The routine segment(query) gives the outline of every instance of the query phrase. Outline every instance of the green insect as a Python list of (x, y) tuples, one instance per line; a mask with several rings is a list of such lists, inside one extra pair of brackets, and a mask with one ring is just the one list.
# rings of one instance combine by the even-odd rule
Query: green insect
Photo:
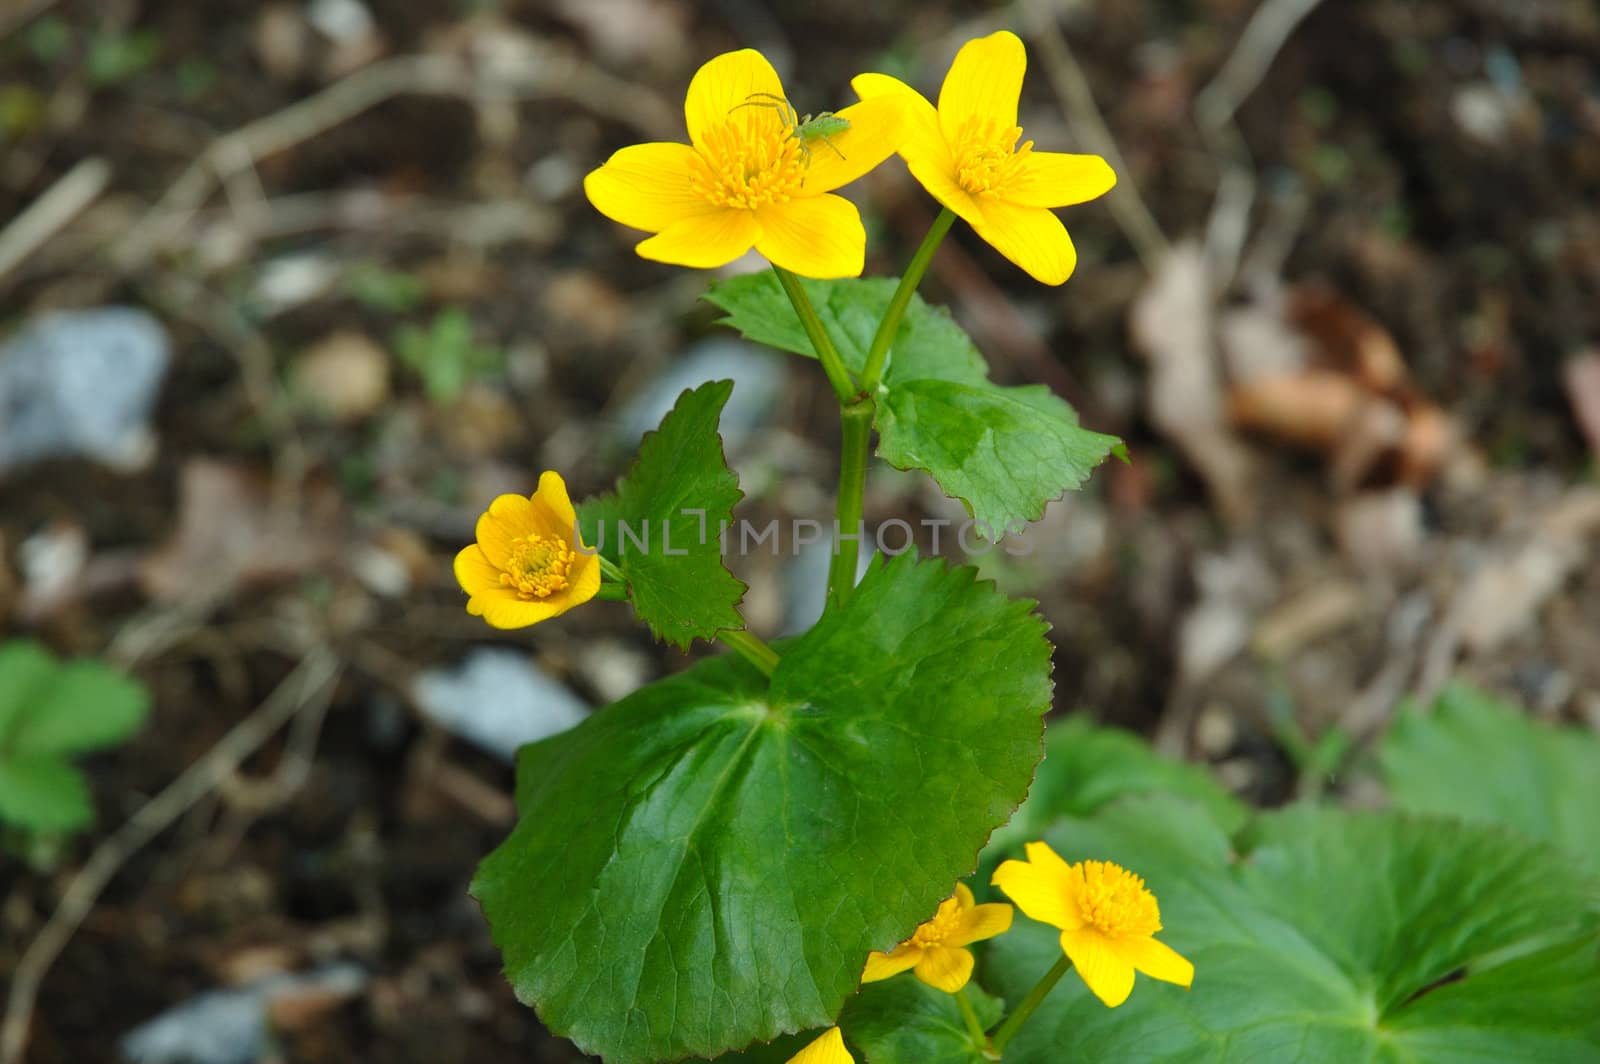
[(805, 165), (810, 166), (812, 142), (821, 140), (842, 159), (846, 158), (831, 138), (851, 129), (850, 121), (830, 112), (801, 116), (793, 105), (784, 97), (773, 93), (759, 92), (750, 94), (744, 103), (735, 106), (730, 112), (747, 107), (771, 108), (778, 113), (790, 136), (796, 140)]

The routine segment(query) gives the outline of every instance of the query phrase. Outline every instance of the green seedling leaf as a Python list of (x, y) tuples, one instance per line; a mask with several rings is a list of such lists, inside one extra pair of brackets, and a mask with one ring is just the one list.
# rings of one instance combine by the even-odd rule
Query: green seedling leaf
[[(1259, 818), (1238, 848), (1201, 807), (1169, 795), (1126, 798), (1087, 818), (1067, 818), (1043, 835), (1065, 860), (1110, 859), (1143, 875), (1160, 902), (1164, 941), (1195, 963), (1196, 975), (1190, 991), (1139, 977), (1128, 1003), (1108, 1010), (1070, 973), (1008, 1047), (1005, 1060), (1022, 1064), (1086, 1061), (1311, 1064), (1358, 1061), (1380, 1064), (1476, 1064), (1509, 1060), (1573, 1064), (1600, 1059), (1600, 895), (1569, 859), (1499, 828), (1393, 813), (1357, 813), (1302, 807)], [(1056, 929), (1020, 919), (1011, 934), (996, 940), (987, 958), (993, 984), (1014, 1001), (1061, 955)]]
[(831, 1024), (857, 983), (868, 951), (890, 948), (930, 915), (971, 867), (986, 837), (1021, 801), (1041, 752), (1041, 715), (1050, 704), (1049, 645), (1031, 603), (1008, 600), (971, 572), (906, 556), (873, 562), (849, 603), (826, 612), (814, 629), (786, 645), (771, 683), (738, 658), (709, 659), (600, 711), (569, 732), (524, 748), (518, 766), (519, 823), (511, 836), (482, 863), (474, 884), (515, 989), (551, 1030), (616, 1064), (708, 1056)]
[(399, 360), (419, 375), (429, 399), (448, 404), (459, 398), (469, 382), (495, 374), (504, 361), (503, 353), (495, 348), (478, 344), (471, 318), (460, 308), (449, 308), (438, 313), (427, 330), (411, 324), (404, 326), (395, 333), (394, 348)]
[(747, 587), (722, 564), (721, 531), (731, 522), (733, 506), (743, 497), (736, 476), (727, 465), (718, 431), (719, 415), (733, 388), (732, 381), (714, 381), (683, 393), (656, 431), (645, 435), (633, 464), (614, 492), (587, 501), (578, 509), (585, 542), (622, 568), (636, 612), (657, 637), (685, 649), (694, 638), (709, 639), (719, 630), (744, 628), (737, 608)]
[(1531, 838), (1550, 841), (1600, 877), (1600, 736), (1574, 728), (1553, 727), (1533, 721), (1519, 708), (1499, 701), (1465, 684), (1447, 687), (1427, 713), (1414, 704), (1403, 707), (1380, 748), (1379, 763), (1393, 803), (1399, 808), (1503, 824)]
[(0, 646), (0, 819), (30, 831), (59, 833), (82, 829), (94, 819), (88, 785), (66, 758), (120, 743), (144, 721), (149, 702), (142, 686), (95, 661), (59, 662), (37, 643), (17, 639)]
[[(949, 314), (913, 296), (891, 349), (877, 404), (878, 454), (897, 468), (928, 471), (947, 494), (960, 500), (992, 540), (1041, 516), (1047, 503), (1082, 484), (1093, 468), (1121, 446), (1117, 438), (1083, 429), (1071, 407), (1042, 386), (1002, 387), (989, 382), (983, 357)], [(759, 273), (717, 282), (705, 298), (728, 313), (723, 321), (751, 339), (809, 357), (817, 357), (774, 274)], [(859, 374), (872, 338), (897, 283), (893, 278), (802, 281), (848, 368)]]

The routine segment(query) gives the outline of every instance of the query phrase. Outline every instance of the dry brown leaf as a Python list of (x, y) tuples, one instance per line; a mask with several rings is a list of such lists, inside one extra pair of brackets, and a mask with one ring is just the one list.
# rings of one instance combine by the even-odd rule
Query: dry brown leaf
[(1147, 399), (1150, 417), (1156, 429), (1173, 442), (1204, 479), (1224, 516), (1233, 524), (1243, 523), (1253, 510), (1253, 458), (1225, 421), (1223, 385), (1213, 338), (1213, 302), (1211, 278), (1202, 248), (1188, 241), (1170, 252), (1133, 304), (1130, 325), (1133, 342), (1150, 366)]
[(1351, 374), (1370, 390), (1384, 395), (1398, 395), (1409, 389), (1409, 373), (1395, 341), (1386, 329), (1339, 295), (1323, 288), (1307, 287), (1296, 291), (1291, 301), (1290, 317), (1311, 339), (1325, 365)]
[(327, 563), (337, 551), (343, 514), (337, 493), (323, 485), (303, 485), (292, 497), (275, 501), (268, 478), (238, 464), (196, 457), (186, 463), (182, 472), (177, 527), (168, 542), (145, 558), (140, 566), (140, 582), (150, 597), (165, 601), (219, 597), (239, 585), (292, 577)]
[(1239, 384), (1228, 398), (1229, 423), (1240, 429), (1263, 433), (1285, 442), (1329, 453), (1334, 451), (1355, 426), (1368, 397), (1350, 376), (1328, 370), (1310, 370), (1300, 373), (1261, 377)]
[(1584, 487), (1573, 489), (1543, 516), (1532, 536), (1517, 551), (1477, 570), (1452, 604), (1452, 618), (1464, 647), (1479, 654), (1495, 650), (1532, 624), (1539, 609), (1591, 555), (1590, 538), (1600, 531), (1600, 490)]
[(1580, 353), (1566, 363), (1564, 375), (1565, 389), (1576, 419), (1594, 455), (1600, 458), (1600, 350)]

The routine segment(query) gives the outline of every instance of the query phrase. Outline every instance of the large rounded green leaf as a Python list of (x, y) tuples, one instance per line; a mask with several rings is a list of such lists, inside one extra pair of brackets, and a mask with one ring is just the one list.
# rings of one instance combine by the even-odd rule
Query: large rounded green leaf
[[(1500, 829), (1414, 816), (1300, 809), (1262, 817), (1243, 856), (1197, 806), (1162, 796), (1127, 799), (1088, 819), (1065, 819), (1044, 836), (1065, 859), (1111, 859), (1144, 875), (1161, 904), (1163, 940), (1193, 961), (1197, 972), (1190, 992), (1140, 977), (1127, 1004), (1108, 1010), (1071, 974), (1052, 992), (1005, 1053), (1007, 1062), (1050, 1064), (1063, 1060), (1133, 1064), (1260, 1061), (1275, 1064), (1486, 1064), (1512, 1061), (1589, 1064), (1600, 1054), (1600, 897), (1591, 881), (1556, 852)], [(996, 987), (1014, 1001), (1060, 956), (1055, 929), (1021, 921), (988, 955)]]
[(510, 838), (484, 861), (474, 883), (515, 989), (552, 1030), (610, 1061), (628, 1063), (716, 1054), (832, 1021), (857, 983), (867, 952), (890, 947), (932, 912), (974, 862), (987, 836), (1021, 801), (1041, 752), (1041, 715), (1050, 704), (1049, 647), (1030, 603), (1008, 600), (971, 572), (905, 556), (872, 566), (846, 607), (828, 612), (811, 632), (786, 646), (771, 684), (743, 662), (710, 660), (606, 708), (572, 731), (526, 748), (519, 759), (519, 824)]

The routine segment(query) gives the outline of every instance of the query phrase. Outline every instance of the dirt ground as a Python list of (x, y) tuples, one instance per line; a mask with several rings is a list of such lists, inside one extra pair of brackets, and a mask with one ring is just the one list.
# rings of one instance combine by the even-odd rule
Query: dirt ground
[[(1544, 715), (1600, 725), (1600, 486), (1600, 10), (1586, 0), (1220, 0), (998, 4), (620, 0), (166, 2), (14, 0), (0, 7), (0, 338), (54, 308), (143, 306), (169, 331), (173, 357), (150, 420), (151, 446), (118, 468), (67, 457), (0, 471), (0, 635), (32, 634), (63, 655), (106, 655), (148, 684), (155, 709), (135, 741), (89, 761), (100, 822), (42, 868), (0, 855), (0, 981), (6, 984), (96, 847), (193, 764), (215, 764), (224, 733), (282, 715), (237, 771), (219, 771), (153, 840), (130, 849), (38, 987), (26, 1060), (35, 1064), (115, 1060), (124, 1034), (203, 993), (351, 963), (353, 981), (296, 985), (272, 997), (270, 1060), (410, 1062), (579, 1059), (515, 1002), (465, 884), (510, 824), (511, 767), (418, 713), (414, 678), (489, 644), (521, 649), (590, 706), (684, 663), (607, 604), (528, 632), (497, 635), (466, 614), (449, 565), (487, 499), (559, 468), (579, 495), (606, 488), (626, 465), (628, 415), (685, 349), (720, 335), (696, 274), (647, 262), (582, 197), (581, 176), (622, 144), (681, 137), (681, 94), (700, 61), (747, 44), (771, 56), (803, 111), (844, 105), (852, 73), (888, 69), (931, 93), (962, 40), (1012, 26), (1030, 46), (1021, 123), (1041, 148), (1101, 151), (1101, 120), (1120, 154), (1117, 194), (1062, 213), (1081, 253), (1077, 274), (1060, 290), (1038, 287), (958, 225), (922, 290), (965, 323), (1005, 383), (1045, 382), (1134, 454), (1049, 511), (1026, 563), (993, 568), (1008, 590), (1035, 595), (1054, 626), (1058, 703), (1140, 731), (1265, 805), (1315, 790), (1376, 802), (1360, 756), (1400, 701), (1464, 674)], [(827, 516), (838, 416), (814, 366), (770, 359), (773, 395), (735, 451), (750, 518)], [(857, 187), (869, 228), (868, 273), (897, 273), (935, 214), (925, 193), (893, 162)], [(929, 486), (888, 472), (869, 481), (868, 518), (960, 513)], [(766, 635), (784, 628), (787, 558), (745, 559), (752, 623)], [(1336, 772), (1308, 771), (1308, 748), (1334, 727), (1352, 740)], [(8, 223), (66, 186), (36, 239)]]

